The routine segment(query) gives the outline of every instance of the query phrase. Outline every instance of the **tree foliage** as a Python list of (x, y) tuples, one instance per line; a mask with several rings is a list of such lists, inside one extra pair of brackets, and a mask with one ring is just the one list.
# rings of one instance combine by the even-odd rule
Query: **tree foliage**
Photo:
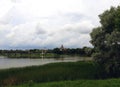
[(106, 71), (110, 74), (109, 75), (118, 77), (119, 76), (120, 76), (120, 48), (120, 6), (116, 7), (118, 8), (112, 7), (108, 10), (107, 10), (101, 14), (99, 15), (101, 26), (98, 27), (93, 29), (93, 30), (90, 35), (91, 35), (92, 40), (91, 41), (91, 42), (93, 45), (95, 49), (95, 52), (93, 56), (95, 61), (104, 66)]
[(53, 49), (53, 53), (58, 54), (68, 55), (72, 55), (85, 56), (91, 56), (94, 51), (94, 49), (89, 47), (85, 47), (81, 48), (66, 48), (66, 49), (61, 51), (60, 48), (55, 48)]

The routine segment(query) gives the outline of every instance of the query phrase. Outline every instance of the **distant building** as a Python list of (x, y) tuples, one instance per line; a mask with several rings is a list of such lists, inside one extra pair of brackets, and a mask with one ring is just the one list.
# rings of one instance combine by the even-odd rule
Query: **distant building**
[(62, 51), (66, 50), (63, 45), (61, 45), (60, 50), (61, 51)]

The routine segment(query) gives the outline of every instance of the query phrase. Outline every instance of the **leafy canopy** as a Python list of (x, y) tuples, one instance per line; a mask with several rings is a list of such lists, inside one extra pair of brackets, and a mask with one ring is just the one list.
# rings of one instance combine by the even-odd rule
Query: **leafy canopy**
[(99, 15), (101, 26), (98, 27), (93, 29), (93, 30), (90, 35), (91, 35), (92, 40), (91, 41), (91, 42), (93, 45), (95, 49), (95, 52), (93, 56), (95, 61), (104, 66), (106, 71), (111, 75), (114, 76), (120, 76), (120, 48), (120, 6), (116, 7), (118, 8), (112, 7), (108, 10), (104, 11), (103, 13)]

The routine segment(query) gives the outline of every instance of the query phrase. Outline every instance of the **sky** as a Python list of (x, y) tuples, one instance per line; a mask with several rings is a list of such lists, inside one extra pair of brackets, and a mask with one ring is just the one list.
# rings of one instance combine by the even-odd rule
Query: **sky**
[(63, 45), (67, 48), (81, 48), (85, 46), (89, 47), (93, 47), (92, 46), (89, 41), (91, 40), (90, 35), (89, 35), (93, 28), (99, 26), (100, 26), (99, 19), (98, 15), (104, 12), (105, 10), (110, 9), (111, 6), (117, 7), (120, 3), (120, 0), (0, 0), (0, 49), (27, 49), (52, 48), (61, 47), (59, 46)]

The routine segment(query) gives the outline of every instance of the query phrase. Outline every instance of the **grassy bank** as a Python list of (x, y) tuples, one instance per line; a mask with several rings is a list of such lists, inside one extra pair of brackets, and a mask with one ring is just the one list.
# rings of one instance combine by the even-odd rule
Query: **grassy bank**
[(22, 85), (16, 86), (11, 86), (14, 87), (120, 87), (120, 79), (109, 79), (107, 80), (83, 80), (69, 81), (54, 82), (49, 83), (51, 82), (47, 83), (40, 83), (38, 84), (34, 83), (30, 83)]
[(0, 85), (14, 85), (23, 83), (27, 83), (31, 81), (34, 82), (38, 83), (43, 82), (61, 81), (65, 80), (69, 80), (86, 79), (96, 79), (101, 78), (101, 75), (103, 70), (101, 70), (99, 66), (93, 62), (73, 62), (69, 63), (59, 63), (49, 64), (41, 66), (35, 66), (23, 68), (10, 69), (4, 70), (0, 70)]

